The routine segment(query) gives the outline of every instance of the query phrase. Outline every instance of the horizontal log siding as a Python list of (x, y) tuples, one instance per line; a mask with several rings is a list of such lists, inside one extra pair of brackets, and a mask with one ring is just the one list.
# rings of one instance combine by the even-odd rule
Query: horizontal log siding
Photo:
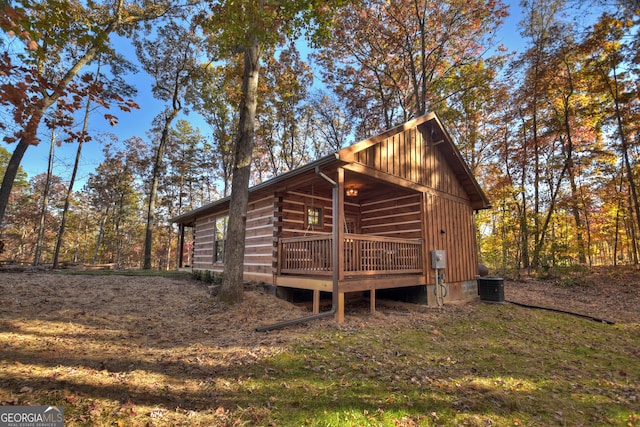
[[(269, 195), (256, 200), (250, 200), (247, 211), (244, 265), (245, 279), (250, 280), (258, 278), (266, 278), (271, 277), (273, 270), (272, 264), (274, 253), (273, 239), (274, 235), (273, 196)], [(205, 269), (222, 272), (224, 268), (223, 264), (213, 262), (214, 230), (216, 218), (227, 214), (227, 212), (220, 212), (196, 219), (193, 269)]]
[(274, 198), (272, 193), (257, 200), (250, 200), (248, 205), (246, 227), (244, 265), (245, 279), (252, 280), (265, 274), (264, 279), (268, 280), (268, 276), (272, 274), (273, 270), (272, 264), (273, 258), (273, 235), (274, 223), (273, 210)]
[[(429, 252), (434, 249), (445, 250), (447, 265), (445, 270), (446, 282), (459, 282), (476, 279), (478, 261), (477, 256), (473, 209), (467, 204), (426, 194), (426, 253), (430, 262)], [(433, 277), (428, 277), (428, 283), (434, 283)]]
[[(278, 223), (280, 226), (278, 233), (279, 237), (292, 237), (310, 235), (331, 232), (332, 228), (332, 201), (330, 197), (299, 192), (289, 192), (281, 196), (282, 201), (280, 202), (281, 208), (277, 215), (279, 216)], [(322, 226), (317, 226), (309, 228), (305, 226), (305, 206), (312, 207), (322, 208)]]
[(197, 219), (196, 220), (194, 231), (194, 248), (193, 269), (213, 269), (218, 271), (222, 271), (223, 267), (222, 265), (213, 263), (213, 253), (215, 226), (215, 221), (216, 215), (211, 214)]
[(361, 205), (360, 227), (361, 233), (382, 236), (413, 239), (422, 237), (421, 226), (421, 215), (420, 211), (421, 203), (419, 194), (392, 198), (366, 203)]
[(372, 146), (354, 154), (355, 161), (373, 169), (403, 178), (408, 180), (457, 197), (468, 199), (467, 194), (446, 161), (443, 155), (434, 143), (429, 140), (427, 127), (421, 129), (411, 128), (387, 138)]

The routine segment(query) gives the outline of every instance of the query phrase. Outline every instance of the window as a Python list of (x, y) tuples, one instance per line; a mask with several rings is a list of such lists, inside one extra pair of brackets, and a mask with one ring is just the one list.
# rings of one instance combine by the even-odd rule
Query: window
[(228, 220), (228, 216), (224, 216), (216, 218), (215, 223), (214, 246), (214, 263), (224, 263), (225, 246), (227, 230)]
[(322, 226), (322, 209), (315, 207), (307, 207), (306, 223), (307, 227)]

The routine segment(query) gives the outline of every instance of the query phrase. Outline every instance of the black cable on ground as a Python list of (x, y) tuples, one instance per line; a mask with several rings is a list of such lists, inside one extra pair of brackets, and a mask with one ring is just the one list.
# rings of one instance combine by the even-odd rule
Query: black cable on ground
[(521, 303), (513, 301), (505, 301), (505, 302), (519, 306), (532, 309), (540, 309), (555, 312), (571, 315), (601, 323), (612, 325), (616, 323), (613, 321), (595, 317), (578, 313), (571, 312), (563, 310), (553, 308), (537, 306), (526, 304)]

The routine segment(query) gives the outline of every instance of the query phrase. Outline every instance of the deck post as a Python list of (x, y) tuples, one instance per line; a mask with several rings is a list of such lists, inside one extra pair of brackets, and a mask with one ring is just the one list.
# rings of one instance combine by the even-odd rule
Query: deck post
[(313, 292), (313, 314), (318, 314), (320, 309), (320, 292), (318, 289), (314, 289)]
[(376, 290), (374, 286), (370, 291), (370, 313), (373, 314), (376, 312)]
[(429, 305), (430, 300), (429, 291), (429, 278), (428, 269), (430, 265), (428, 257), (428, 251), (427, 246), (432, 247), (430, 242), (427, 241), (428, 236), (427, 234), (428, 224), (427, 226), (428, 214), (428, 198), (429, 194), (424, 191), (421, 194), (421, 229), (423, 245), (422, 246), (422, 255), (423, 275), (425, 279), (426, 291), (426, 305)]
[(334, 285), (332, 298), (336, 308), (336, 320), (340, 323), (344, 322), (344, 293), (339, 291), (340, 283), (344, 278), (344, 230), (343, 226), (344, 222), (344, 169), (338, 166), (336, 184), (333, 188), (332, 209), (332, 247), (333, 281)]

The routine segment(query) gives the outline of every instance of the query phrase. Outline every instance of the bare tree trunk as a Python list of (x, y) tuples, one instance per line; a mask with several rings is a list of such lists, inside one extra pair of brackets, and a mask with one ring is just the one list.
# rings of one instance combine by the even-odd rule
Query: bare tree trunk
[(617, 266), (618, 257), (619, 243), (620, 221), (621, 223), (620, 212), (622, 208), (623, 197), (622, 199), (623, 182), (624, 178), (622, 173), (620, 173), (620, 184), (619, 189), (616, 195), (617, 201), (615, 221), (615, 233), (614, 242), (613, 265)]
[(241, 301), (243, 297), (243, 277), (246, 215), (249, 194), (248, 190), (255, 132), (255, 117), (257, 105), (257, 91), (260, 67), (260, 44), (255, 37), (244, 53), (244, 66), (239, 125), (239, 134), (236, 143), (228, 225), (224, 259), (225, 263), (223, 280), (219, 295), (221, 300), (228, 303), (236, 303)]
[(36, 244), (33, 266), (38, 266), (40, 262), (45, 231), (46, 221), (46, 216), (49, 199), (49, 193), (53, 164), (53, 155), (56, 135), (52, 130), (51, 137), (47, 173), (44, 191), (43, 192), (43, 202), (41, 211), (39, 231)]
[[(79, 139), (72, 173), (68, 187), (60, 225), (53, 257), (53, 269), (58, 268), (59, 256), (65, 231), (67, 216), (77, 173), (81, 156), (82, 149), (87, 133), (89, 116), (91, 104), (91, 95), (88, 95), (84, 113), (83, 126), (80, 139)], [(95, 81), (99, 80), (100, 72), (100, 61), (98, 61)]]
[[(621, 149), (631, 197), (630, 204), (631, 211), (635, 214), (635, 222), (633, 219), (633, 213), (631, 215), (630, 221), (632, 225), (631, 232), (632, 241), (634, 242), (631, 255), (636, 266), (639, 262), (638, 248), (636, 242), (637, 238), (635, 225), (640, 221), (640, 204), (638, 198), (638, 191), (636, 187), (633, 170), (629, 157), (629, 146), (625, 129), (622, 110), (620, 104), (620, 99), (617, 67), (613, 65), (607, 69), (601, 66), (598, 66), (603, 81), (607, 86), (613, 102), (617, 127), (620, 138)], [(609, 77), (609, 73), (612, 73), (613, 83)]]
[(144, 262), (143, 269), (151, 269), (151, 260), (153, 240), (153, 224), (155, 213), (155, 209), (159, 178), (164, 152), (169, 137), (170, 125), (181, 109), (174, 108), (166, 115), (164, 125), (154, 161), (152, 175), (152, 181), (149, 195), (149, 199), (147, 209), (147, 217), (145, 237), (144, 256)]
[(14, 182), (20, 167), (21, 161), (27, 149), (30, 145), (23, 136), (18, 143), (7, 165), (0, 189), (0, 230), (2, 225), (2, 224), (10, 196)]
[(100, 218), (98, 235), (96, 241), (92, 264), (95, 265), (97, 264), (98, 256), (100, 247), (102, 243), (102, 239), (104, 234), (104, 230), (109, 210), (109, 206), (108, 205), (104, 213)]
[[(520, 269), (523, 268), (527, 269), (527, 273), (530, 273), (530, 267), (529, 242), (530, 234), (528, 220), (528, 207), (526, 193), (526, 163), (528, 147), (527, 140), (527, 134), (526, 123), (523, 116), (522, 118), (522, 147), (524, 151), (523, 156), (522, 172), (520, 185), (521, 187), (522, 211), (520, 217), (520, 229), (521, 237), (520, 241), (521, 247), (521, 262), (518, 266), (518, 276), (520, 273)], [(508, 163), (508, 158), (506, 158), (504, 163)]]
[(115, 234), (116, 254), (115, 259), (116, 269), (121, 269), (122, 242), (123, 238), (120, 234), (120, 228), (121, 220), (124, 215), (124, 195), (121, 195), (119, 202), (118, 211), (116, 215), (115, 222)]
[[(536, 243), (534, 250), (534, 257), (536, 253), (539, 261), (540, 259), (539, 255), (544, 247), (547, 234), (552, 216), (555, 212), (557, 198), (560, 190), (561, 184), (569, 168), (569, 163), (565, 161), (564, 165), (554, 187), (551, 177), (549, 180), (549, 187), (551, 191), (548, 210), (543, 223), (539, 231), (539, 239)], [(541, 265), (539, 263), (537, 267), (538, 269)]]
[[(627, 141), (624, 133), (624, 129), (617, 99), (616, 101), (616, 113), (623, 157), (631, 197), (630, 202), (632, 208), (631, 219), (632, 228), (631, 232), (633, 242), (637, 240), (636, 228), (633, 224), (637, 224), (640, 219), (640, 206), (638, 198), (638, 192), (635, 183), (633, 169), (629, 157), (629, 150)], [(639, 261), (637, 244), (634, 244), (632, 255), (634, 264), (637, 265)], [(633, 212), (635, 215), (635, 221), (633, 221)]]
[(581, 197), (578, 193), (575, 175), (573, 156), (573, 146), (572, 131), (570, 121), (570, 99), (574, 91), (572, 76), (570, 67), (565, 59), (564, 64), (565, 64), (568, 78), (568, 92), (563, 98), (563, 123), (566, 134), (566, 162), (571, 191), (571, 211), (574, 219), (576, 230), (576, 238), (578, 249), (578, 262), (583, 265), (586, 264), (586, 253), (583, 234), (583, 228), (582, 219), (580, 213), (580, 201)]

